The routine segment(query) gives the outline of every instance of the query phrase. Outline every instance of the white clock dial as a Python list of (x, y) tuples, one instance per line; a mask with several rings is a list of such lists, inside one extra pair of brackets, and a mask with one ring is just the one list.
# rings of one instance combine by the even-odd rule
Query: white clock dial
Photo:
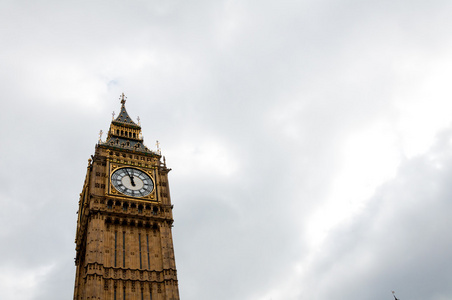
[(153, 190), (154, 184), (150, 176), (146, 173), (138, 169), (127, 167), (116, 170), (111, 177), (111, 181), (116, 190), (126, 195), (134, 197), (143, 197), (149, 195)]

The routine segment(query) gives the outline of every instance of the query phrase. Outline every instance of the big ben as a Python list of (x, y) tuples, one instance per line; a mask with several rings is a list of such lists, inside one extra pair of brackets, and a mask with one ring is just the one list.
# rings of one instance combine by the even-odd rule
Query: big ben
[(74, 294), (74, 300), (179, 300), (178, 284), (172, 237), (173, 216), (168, 181), (168, 173), (171, 169), (167, 168), (159, 149), (152, 151), (144, 145), (140, 125), (132, 120), (126, 111), (124, 94), (121, 95), (121, 112), (112, 121), (105, 141), (99, 140), (95, 147), (95, 152), (88, 161), (87, 173), (80, 198), (76, 234), (76, 270)]

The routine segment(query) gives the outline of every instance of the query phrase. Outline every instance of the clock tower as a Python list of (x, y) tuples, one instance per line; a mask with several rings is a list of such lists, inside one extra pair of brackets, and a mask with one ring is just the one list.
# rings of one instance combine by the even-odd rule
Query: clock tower
[(87, 173), (80, 198), (76, 234), (76, 270), (74, 294), (74, 300), (179, 300), (178, 285), (171, 230), (173, 221), (172, 210), (168, 181), (168, 169), (159, 149), (152, 151), (143, 144), (140, 124), (132, 121), (125, 108), (125, 97), (122, 93), (120, 113), (111, 123), (107, 138), (96, 145), (94, 154), (88, 161)]

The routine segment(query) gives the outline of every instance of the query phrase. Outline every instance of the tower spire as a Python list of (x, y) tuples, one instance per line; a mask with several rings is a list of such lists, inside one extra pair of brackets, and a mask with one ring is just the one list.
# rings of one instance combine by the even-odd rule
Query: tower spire
[(119, 98), (120, 99), (121, 107), (120, 111), (117, 117), (115, 119), (113, 114), (113, 121), (115, 122), (119, 122), (128, 124), (136, 126), (140, 126), (133, 122), (131, 118), (127, 112), (125, 106), (126, 100), (127, 98), (124, 93), (122, 93)]
[(118, 99), (120, 99), (121, 107), (119, 114), (116, 118), (114, 112), (112, 115), (113, 120), (112, 121), (105, 142), (102, 142), (99, 138), (99, 143), (113, 147), (117, 147), (122, 149), (126, 149), (148, 153), (154, 153), (143, 144), (143, 140), (140, 123), (136, 124), (131, 118), (127, 112), (125, 107), (125, 103), (127, 98), (123, 92)]

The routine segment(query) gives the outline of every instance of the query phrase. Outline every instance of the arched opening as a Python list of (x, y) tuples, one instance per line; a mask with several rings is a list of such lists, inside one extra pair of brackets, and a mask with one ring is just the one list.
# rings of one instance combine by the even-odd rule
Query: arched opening
[(159, 210), (159, 208), (155, 206), (153, 208), (153, 213), (154, 215), (158, 214)]

